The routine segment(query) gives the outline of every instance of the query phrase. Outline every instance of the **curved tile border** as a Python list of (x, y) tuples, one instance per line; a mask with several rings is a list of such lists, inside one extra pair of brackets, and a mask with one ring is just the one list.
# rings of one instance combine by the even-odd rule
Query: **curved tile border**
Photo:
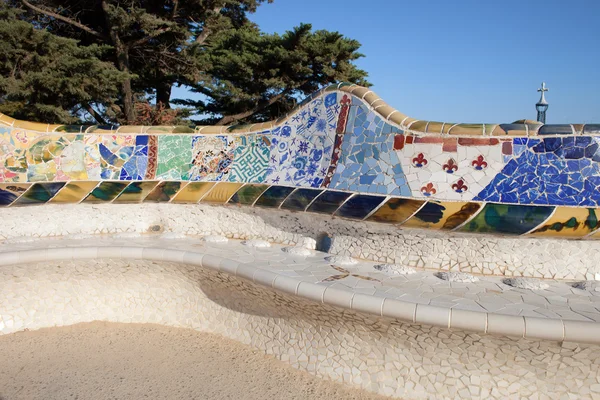
[(234, 205), (324, 214), (349, 220), (368, 221), (395, 225), (405, 228), (432, 229), (445, 231), (522, 236), (599, 240), (600, 220), (594, 208), (577, 208), (562, 206), (539, 206), (478, 202), (423, 200), (401, 197), (354, 193), (346, 190), (328, 190), (279, 185), (224, 182), (140, 181), (70, 181), (66, 182), (10, 183), (0, 183), (0, 208), (59, 203), (157, 203)]
[(49, 133), (54, 132), (111, 134), (119, 133), (136, 134), (189, 133), (211, 134), (242, 133), (253, 132), (275, 128), (281, 125), (304, 105), (313, 99), (325, 93), (337, 90), (351, 94), (359, 98), (369, 105), (373, 110), (385, 120), (408, 132), (419, 134), (474, 136), (516, 136), (594, 134), (600, 133), (600, 124), (563, 124), (555, 125), (526, 121), (526, 123), (499, 124), (471, 123), (454, 123), (418, 120), (407, 116), (389, 105), (370, 89), (346, 82), (326, 87), (308, 97), (303, 101), (292, 111), (276, 120), (262, 123), (243, 125), (219, 126), (106, 126), (99, 125), (85, 126), (74, 126), (21, 121), (0, 113), (0, 125)]
[(320, 303), (335, 306), (382, 317), (397, 319), (406, 322), (429, 325), (449, 329), (469, 330), (484, 334), (519, 337), (527, 339), (578, 342), (594, 344), (600, 344), (600, 323), (589, 322), (514, 316), (478, 312), (405, 302), (332, 288), (298, 280), (262, 269), (258, 266), (238, 262), (227, 258), (196, 252), (177, 250), (159, 247), (106, 246), (108, 247), (62, 247), (0, 253), (0, 266), (60, 260), (116, 258), (149, 260), (182, 263), (206, 268), (248, 280), (257, 284)]

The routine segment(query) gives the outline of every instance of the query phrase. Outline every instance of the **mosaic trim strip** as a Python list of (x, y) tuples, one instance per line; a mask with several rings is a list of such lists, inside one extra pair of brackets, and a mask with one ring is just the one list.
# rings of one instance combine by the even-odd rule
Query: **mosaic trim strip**
[(362, 100), (384, 119), (401, 129), (420, 134), (438, 134), (468, 136), (522, 136), (545, 135), (584, 134), (600, 134), (600, 124), (543, 124), (532, 121), (526, 120), (503, 124), (488, 124), (482, 123), (476, 124), (441, 122), (413, 119), (390, 106), (370, 89), (349, 83), (341, 83), (326, 87), (310, 96), (294, 110), (274, 121), (247, 125), (217, 126), (136, 126), (84, 125), (57, 125), (17, 120), (6, 115), (0, 113), (0, 126), (4, 126), (47, 133), (73, 133), (120, 134), (138, 134), (151, 135), (171, 133), (195, 133), (205, 135), (235, 133), (245, 133), (256, 132), (280, 127), (284, 121), (293, 117), (308, 101), (334, 91), (347, 93)]
[(159, 181), (130, 182), (110, 181), (74, 181), (66, 183), (0, 184), (0, 207), (9, 207), (39, 204), (106, 203), (146, 203), (168, 202), (184, 204), (206, 203), (210, 204), (281, 209), (292, 211), (303, 211), (356, 220), (392, 224), (408, 228), (419, 228), (478, 233), (595, 239), (600, 238), (600, 209), (587, 208), (512, 205), (494, 203), (426, 201), (406, 198), (365, 195), (355, 195), (345, 191), (299, 188), (277, 185), (203, 182)]

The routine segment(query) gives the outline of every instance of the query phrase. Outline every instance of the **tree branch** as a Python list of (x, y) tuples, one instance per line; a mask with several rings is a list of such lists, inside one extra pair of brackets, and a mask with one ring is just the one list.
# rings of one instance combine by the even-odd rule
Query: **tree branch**
[(157, 30), (146, 36), (137, 40), (127, 43), (127, 47), (130, 48), (143, 44), (156, 37), (162, 34), (171, 30), (171, 27), (165, 27), (167, 28), (162, 28)]
[(20, 0), (24, 5), (34, 11), (54, 18), (74, 26), (92, 35), (100, 38), (106, 41), (106, 37), (102, 34), (92, 29), (87, 26), (76, 21), (61, 15), (53, 12), (33, 5), (26, 0)]
[(176, 15), (177, 17), (178, 8), (178, 4), (179, 6), (178, 0), (174, 0), (173, 3), (174, 3), (172, 12), (171, 19), (175, 19)]
[(89, 103), (82, 103), (83, 106), (98, 123), (103, 125), (107, 125), (107, 123), (99, 113), (94, 109), (92, 107)]
[[(212, 32), (209, 28), (205, 26), (202, 31), (198, 36), (195, 41), (195, 43), (200, 45), (204, 44), (208, 37)], [(221, 6), (217, 6), (212, 9), (212, 13), (216, 14), (220, 13), (220, 12), (223, 7)]]
[(226, 125), (244, 118), (246, 118), (272, 105), (281, 99), (293, 89), (289, 88), (272, 97), (272, 98), (267, 101), (257, 104), (254, 108), (237, 114), (229, 115), (225, 116), (216, 123), (216, 125)]

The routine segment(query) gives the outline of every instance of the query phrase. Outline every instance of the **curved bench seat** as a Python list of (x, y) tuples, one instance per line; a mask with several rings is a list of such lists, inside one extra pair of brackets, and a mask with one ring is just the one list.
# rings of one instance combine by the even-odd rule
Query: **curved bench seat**
[[(535, 340), (569, 341), (600, 344), (600, 311), (593, 308), (600, 305), (600, 292), (572, 288), (568, 282), (547, 281), (550, 287), (544, 290), (515, 289), (503, 284), (500, 278), (480, 277), (476, 283), (449, 283), (435, 277), (432, 271), (421, 270), (406, 276), (390, 274), (373, 269), (374, 263), (362, 261), (353, 266), (341, 266), (334, 261), (327, 261), (328, 254), (313, 251), (310, 257), (300, 257), (283, 253), (277, 244), (271, 249), (252, 249), (235, 242), (228, 244), (199, 244), (191, 240), (159, 240), (150, 238), (130, 239), (131, 244), (122, 244), (120, 239), (111, 238), (83, 240), (71, 240), (67, 238), (19, 244), (20, 250), (0, 251), (0, 268), (7, 266), (63, 260), (106, 259), (130, 259), (178, 263), (205, 268), (247, 280), (256, 284), (315, 302), (410, 323), (430, 325), (448, 329), (470, 330), (483, 334), (512, 336)], [(90, 241), (97, 242), (94, 246), (89, 246)], [(353, 290), (352, 285), (358, 285), (358, 290)]]
[[(376, 283), (382, 288), (390, 288), (382, 273), (372, 269), (372, 263), (360, 262), (356, 265), (333, 268), (323, 258), (328, 254), (314, 253), (308, 260), (283, 252), (277, 244), (268, 249), (253, 249), (231, 240), (228, 244), (202, 243), (196, 238), (170, 240), (126, 235), (129, 243), (124, 245), (122, 237), (64, 238), (10, 242), (11, 249), (0, 252), (0, 333), (98, 320), (137, 323), (156, 323), (217, 333), (239, 341), (310, 373), (394, 397), (412, 399), (427, 397), (450, 399), (458, 397), (503, 399), (513, 396), (531, 396), (543, 393), (552, 398), (575, 393), (581, 398), (592, 398), (592, 391), (598, 383), (597, 364), (600, 360), (599, 323), (562, 319), (512, 316), (494, 312), (485, 313), (432, 305), (435, 301), (421, 296), (421, 302), (397, 300), (390, 292), (368, 294), (368, 285)], [(525, 301), (524, 306), (541, 306), (532, 298), (540, 294), (523, 290), (506, 290), (520, 294)], [(411, 275), (413, 289), (417, 280), (431, 285), (432, 271), (420, 271)], [(492, 278), (486, 277), (477, 283), (445, 285), (456, 290), (488, 284)], [(544, 295), (557, 311), (561, 296), (547, 290)], [(354, 289), (341, 287), (345, 283), (354, 286), (352, 274), (377, 279), (383, 283), (353, 277), (358, 283)], [(550, 289), (556, 289), (560, 283), (552, 283)], [(573, 295), (562, 298), (572, 302)], [(387, 276), (390, 281), (399, 277)]]

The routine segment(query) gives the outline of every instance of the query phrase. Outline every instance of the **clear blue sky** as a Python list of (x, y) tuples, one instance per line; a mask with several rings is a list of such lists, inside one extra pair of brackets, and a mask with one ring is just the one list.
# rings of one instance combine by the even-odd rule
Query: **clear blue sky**
[(454, 122), (509, 122), (523, 118), (536, 119), (535, 104), (540, 97), (536, 90), (544, 80), (551, 91), (546, 94), (549, 105), (547, 123), (600, 122), (600, 0), (505, 0), (499, 1), (477, 0), (438, 0), (416, 1), (386, 0), (276, 0), (271, 4), (263, 4), (251, 18), (266, 32), (283, 32), (302, 22), (313, 24), (313, 28), (337, 31), (362, 43), (361, 51), (365, 56), (356, 63), (368, 72), (374, 91), (392, 106), (411, 117)]

